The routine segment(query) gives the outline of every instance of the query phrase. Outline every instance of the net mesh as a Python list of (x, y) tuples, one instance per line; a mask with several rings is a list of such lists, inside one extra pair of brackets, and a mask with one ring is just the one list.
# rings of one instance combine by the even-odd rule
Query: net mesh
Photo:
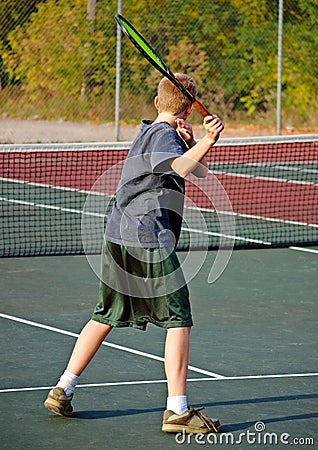
[[(192, 178), (186, 182), (186, 196), (183, 225), (178, 250), (207, 246), (212, 249), (232, 242), (235, 248), (244, 248), (318, 244), (318, 136), (308, 135), (277, 139), (222, 139), (208, 155), (211, 175), (197, 184)], [(113, 200), (120, 172), (121, 164), (127, 154), (129, 143), (104, 144), (4, 145), (0, 146), (1, 188), (0, 196), (2, 213), (0, 240), (0, 256), (49, 255), (93, 253), (99, 253), (105, 223)]]

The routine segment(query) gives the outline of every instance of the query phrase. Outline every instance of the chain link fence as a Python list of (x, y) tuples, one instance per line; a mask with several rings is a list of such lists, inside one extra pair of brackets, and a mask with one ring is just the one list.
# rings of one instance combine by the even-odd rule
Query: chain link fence
[[(90, 120), (98, 123), (115, 122), (117, 27), (114, 17), (120, 7), (123, 15), (141, 32), (167, 63), (173, 72), (186, 72), (196, 78), (199, 88), (199, 98), (210, 110), (219, 115), (228, 123), (257, 124), (275, 128), (277, 115), (279, 6), (283, 13), (281, 93), (281, 122), (283, 131), (289, 127), (306, 130), (318, 127), (318, 0), (215, 0), (211, 2), (204, 0), (124, 0), (120, 3), (116, 0), (30, 0), (23, 2), (16, 0), (2, 0), (0, 7), (0, 96), (2, 117), (13, 117), (73, 121), (77, 122)], [(122, 124), (138, 123), (142, 117), (154, 118), (153, 99), (160, 76), (147, 61), (142, 58), (125, 36), (121, 42), (121, 66), (119, 118)], [(192, 121), (201, 123), (201, 118), (194, 113)]]

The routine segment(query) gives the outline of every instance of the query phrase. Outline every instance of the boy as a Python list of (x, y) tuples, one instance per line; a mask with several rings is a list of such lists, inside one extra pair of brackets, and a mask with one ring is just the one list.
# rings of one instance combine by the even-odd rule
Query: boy
[[(168, 386), (167, 408), (163, 417), (162, 431), (168, 432), (204, 433), (220, 431), (220, 422), (209, 418), (193, 408), (188, 408), (186, 390), (190, 332), (192, 321), (188, 290), (175, 251), (181, 228), (184, 187), (184, 178), (191, 172), (200, 177), (206, 176), (208, 171), (205, 156), (218, 139), (224, 127), (220, 119), (215, 116), (209, 116), (204, 119), (205, 136), (196, 144), (191, 126), (185, 122), (192, 109), (192, 103), (165, 77), (159, 84), (155, 104), (158, 114), (155, 122), (143, 121), (139, 133), (130, 149), (124, 165), (113, 208), (107, 222), (103, 255), (99, 302), (95, 308), (92, 318), (83, 329), (77, 341), (67, 367), (55, 388), (50, 391), (44, 404), (47, 409), (59, 415), (72, 416), (71, 400), (79, 377), (113, 327), (134, 327), (145, 331), (148, 322), (167, 329), (164, 360)], [(175, 74), (178, 79), (192, 95), (196, 97), (197, 89), (194, 80), (185, 74)]]

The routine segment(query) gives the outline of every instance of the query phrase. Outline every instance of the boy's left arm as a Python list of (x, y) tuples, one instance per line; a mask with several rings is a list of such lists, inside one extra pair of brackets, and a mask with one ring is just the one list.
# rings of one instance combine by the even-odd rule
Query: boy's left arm
[[(182, 137), (189, 147), (189, 148), (193, 147), (196, 143), (191, 125), (186, 122), (182, 119), (178, 119), (176, 120), (177, 126), (177, 131), (181, 137)], [(201, 160), (192, 172), (196, 177), (202, 178), (206, 177), (208, 173), (208, 165), (206, 157), (203, 157)]]

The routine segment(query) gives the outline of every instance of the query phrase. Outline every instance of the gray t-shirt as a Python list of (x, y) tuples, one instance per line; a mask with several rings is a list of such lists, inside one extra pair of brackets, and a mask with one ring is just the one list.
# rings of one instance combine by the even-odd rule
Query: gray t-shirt
[(181, 228), (184, 199), (184, 179), (176, 174), (171, 168), (170, 164), (173, 159), (183, 154), (187, 149), (187, 145), (177, 133), (167, 122), (153, 123), (149, 121), (143, 121), (139, 133), (130, 149), (124, 164), (113, 207), (107, 221), (105, 237), (109, 241), (125, 246), (150, 248), (167, 247), (174, 247), (178, 240)]

